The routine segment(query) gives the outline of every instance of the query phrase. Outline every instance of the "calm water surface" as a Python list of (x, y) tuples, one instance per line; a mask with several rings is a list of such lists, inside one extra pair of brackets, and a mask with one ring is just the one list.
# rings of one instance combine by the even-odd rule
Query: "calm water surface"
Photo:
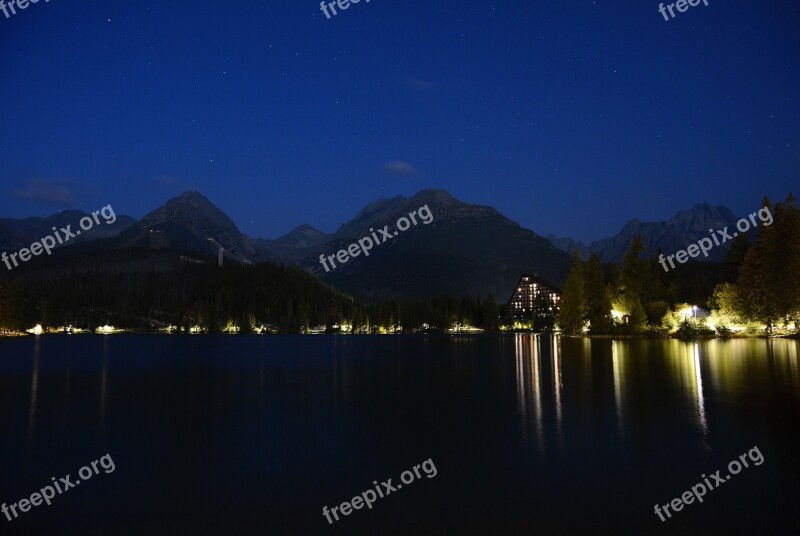
[[(0, 340), (0, 502), (15, 503), (57, 479), (108, 453), (117, 467), (110, 475), (103, 472), (10, 522), (0, 515), (2, 534), (533, 534), (699, 534), (796, 533), (800, 442), (800, 342), (745, 340), (699, 342), (566, 339), (530, 335), (474, 336), (315, 337), (91, 335)], [(751, 466), (662, 523), (652, 510), (656, 503), (664, 505), (717, 470), (726, 476), (728, 462), (757, 446), (764, 463)], [(438, 474), (422, 478), (329, 526), (321, 507), (335, 507), (390, 477), (396, 485), (402, 472), (431, 458)]]

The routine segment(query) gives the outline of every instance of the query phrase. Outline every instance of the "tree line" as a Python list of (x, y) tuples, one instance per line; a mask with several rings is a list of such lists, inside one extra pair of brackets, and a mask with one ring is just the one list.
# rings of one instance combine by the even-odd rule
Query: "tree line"
[(213, 259), (192, 259), (165, 252), (139, 251), (117, 251), (79, 255), (60, 255), (29, 266), (0, 281), (0, 328), (22, 330), (40, 323), (45, 329), (66, 326), (92, 330), (107, 324), (122, 329), (145, 330), (174, 326), (177, 331), (189, 331), (195, 327), (214, 333), (235, 325), (243, 334), (261, 326), (280, 333), (301, 333), (317, 326), (326, 326), (330, 331), (351, 325), (353, 333), (373, 333), (393, 331), (445, 330), (452, 327), (469, 326), (493, 330), (498, 327), (498, 307), (492, 295), (485, 298), (439, 296), (417, 300), (392, 300), (367, 304), (337, 290), (298, 268), (270, 264), (217, 266)]
[[(636, 236), (620, 265), (603, 265), (595, 253), (584, 263), (575, 252), (571, 269), (563, 290), (558, 317), (559, 328), (568, 335), (587, 331), (591, 334), (637, 334), (646, 332), (663, 333), (676, 329), (678, 320), (676, 311), (694, 304), (713, 310), (717, 333), (729, 334), (731, 324), (758, 324), (766, 326), (766, 333), (773, 333), (776, 326), (797, 331), (800, 326), (800, 211), (793, 196), (789, 194), (786, 201), (773, 206), (768, 198), (763, 199), (762, 208), (767, 208), (774, 217), (773, 223), (738, 235), (733, 239), (723, 263), (690, 262), (666, 273), (657, 262), (658, 254), (645, 257), (643, 236)], [(619, 313), (615, 319), (612, 310)]]

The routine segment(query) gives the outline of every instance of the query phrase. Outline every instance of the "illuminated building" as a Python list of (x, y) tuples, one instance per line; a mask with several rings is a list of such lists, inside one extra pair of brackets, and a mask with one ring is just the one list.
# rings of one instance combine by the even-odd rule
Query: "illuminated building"
[(514, 319), (519, 321), (531, 319), (531, 315), (535, 308), (535, 301), (540, 295), (548, 299), (548, 303), (552, 304), (552, 307), (556, 307), (560, 299), (561, 290), (541, 279), (536, 275), (522, 274), (509, 302), (509, 309), (511, 314)]

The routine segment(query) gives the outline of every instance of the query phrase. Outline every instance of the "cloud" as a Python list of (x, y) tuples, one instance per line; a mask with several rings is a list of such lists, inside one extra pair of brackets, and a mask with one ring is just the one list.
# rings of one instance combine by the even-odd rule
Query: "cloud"
[(413, 175), (417, 173), (416, 169), (410, 164), (406, 162), (398, 160), (392, 160), (385, 163), (383, 167), (384, 171), (390, 174), (398, 176), (404, 176)]
[(419, 79), (408, 79), (407, 82), (409, 86), (415, 89), (425, 90), (432, 89), (438, 87), (438, 83), (430, 81)]
[(160, 184), (172, 187), (181, 187), (182, 185), (179, 180), (169, 176), (164, 175), (154, 178)]
[(26, 188), (15, 190), (13, 194), (15, 198), (34, 202), (46, 205), (65, 206), (71, 206), (75, 204), (75, 198), (71, 189), (72, 180), (64, 179), (58, 179), (54, 180), (46, 179), (30, 179), (26, 181)]

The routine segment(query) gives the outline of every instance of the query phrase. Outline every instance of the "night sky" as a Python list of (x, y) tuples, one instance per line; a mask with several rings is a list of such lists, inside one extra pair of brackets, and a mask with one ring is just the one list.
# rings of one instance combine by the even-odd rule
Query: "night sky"
[(601, 2), (363, 0), (328, 21), (315, 0), (164, 1), (42, 0), (8, 18), (0, 14), (0, 217), (44, 216), (69, 207), (92, 211), (110, 203), (117, 212), (140, 217), (186, 189), (198, 189), (252, 236), (274, 238), (305, 222), (329, 233), (374, 199), (439, 187), (468, 202), (491, 205), (535, 232), (591, 240), (616, 233), (628, 219), (661, 220), (702, 201), (723, 204), (740, 214), (757, 209), (763, 194), (782, 199), (792, 189), (799, 196), (800, 144), (800, 5), (796, 0), (736, 1), (709, 0), (666, 22), (652, 0)]

